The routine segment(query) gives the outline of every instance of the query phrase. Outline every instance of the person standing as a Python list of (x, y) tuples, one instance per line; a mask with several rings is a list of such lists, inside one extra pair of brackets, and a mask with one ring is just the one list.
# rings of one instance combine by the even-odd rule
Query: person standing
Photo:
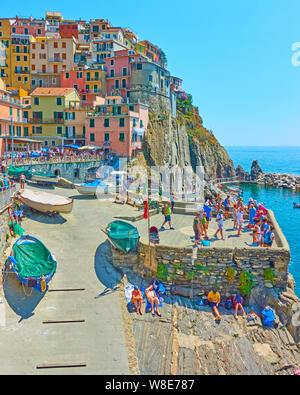
[(218, 227), (217, 231), (216, 231), (214, 236), (217, 238), (217, 234), (220, 232), (222, 239), (223, 240), (224, 240), (223, 231), (223, 227), (224, 219), (223, 210), (219, 210), (219, 213), (217, 215), (216, 220)]
[(244, 217), (244, 212), (242, 207), (240, 207), (242, 206), (238, 207), (237, 214), (237, 218), (238, 232), (237, 236), (240, 237), (241, 233), (241, 230), (244, 222), (243, 215)]
[(224, 201), (223, 206), (224, 204), (225, 214), (225, 219), (228, 219), (229, 215), (230, 205), (230, 195), (227, 195), (226, 199)]
[(25, 182), (26, 182), (26, 178), (24, 174), (25, 173), (21, 173), (20, 179), (19, 179), (21, 190), (24, 190)]
[(212, 207), (211, 207), (209, 202), (207, 201), (204, 205), (204, 211), (206, 214), (207, 228), (208, 230), (208, 226), (211, 219), (211, 215)]
[(174, 192), (171, 192), (170, 198), (171, 204), (171, 211), (173, 215), (175, 203), (175, 197), (176, 199), (175, 194)]
[(198, 246), (199, 241), (201, 241), (201, 222), (200, 212), (197, 212), (196, 217), (194, 219), (193, 224), (193, 228), (195, 236), (195, 246)]
[(165, 218), (163, 223), (160, 229), (163, 230), (165, 229), (164, 226), (168, 221), (169, 225), (169, 226), (171, 230), (174, 230), (174, 227), (172, 227), (171, 220), (171, 202), (170, 202), (166, 204), (165, 205), (163, 211), (164, 216)]

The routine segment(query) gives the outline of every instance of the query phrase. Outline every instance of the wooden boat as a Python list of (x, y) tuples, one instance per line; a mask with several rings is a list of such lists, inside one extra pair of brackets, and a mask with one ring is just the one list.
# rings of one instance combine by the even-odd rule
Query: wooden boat
[(97, 179), (90, 182), (87, 182), (83, 184), (74, 184), (76, 189), (80, 194), (89, 195), (96, 195), (97, 189), (99, 190), (97, 191), (102, 191), (102, 189), (104, 193), (107, 193), (108, 191), (108, 185), (104, 183), (100, 180)]
[(57, 265), (55, 258), (41, 241), (34, 237), (28, 235), (24, 235), (17, 240), (13, 246), (9, 257), (8, 258), (10, 267), (14, 272), (17, 277), (23, 284), (40, 292), (46, 292), (47, 285), (55, 273)]
[(36, 170), (32, 170), (31, 175), (31, 181), (33, 181), (39, 184), (46, 184), (55, 185), (58, 183), (59, 177), (55, 175), (51, 174), (44, 173), (35, 171)]
[(131, 251), (136, 251), (138, 243), (140, 236), (137, 228), (130, 224), (124, 221), (117, 220), (112, 222), (106, 227), (105, 232), (107, 235), (109, 240), (114, 247), (122, 252), (127, 253)]
[(38, 211), (45, 212), (53, 212), (64, 213), (66, 214), (72, 212), (73, 203), (74, 199), (70, 199), (62, 196), (49, 193), (42, 191), (35, 191), (27, 189), (16, 193), (16, 198), (22, 203)]

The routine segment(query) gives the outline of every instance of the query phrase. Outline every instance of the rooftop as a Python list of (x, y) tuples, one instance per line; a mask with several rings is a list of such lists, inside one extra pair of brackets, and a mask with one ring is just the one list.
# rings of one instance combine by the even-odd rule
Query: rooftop
[(73, 88), (36, 88), (31, 94), (31, 96), (65, 96), (70, 93), (76, 90)]

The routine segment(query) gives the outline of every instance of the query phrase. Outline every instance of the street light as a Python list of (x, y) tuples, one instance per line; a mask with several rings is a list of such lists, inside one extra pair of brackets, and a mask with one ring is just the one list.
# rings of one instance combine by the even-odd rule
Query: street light
[(14, 136), (13, 123), (13, 117), (11, 114), (11, 128), (12, 144), (12, 167), (14, 163), (14, 138), (13, 140)]

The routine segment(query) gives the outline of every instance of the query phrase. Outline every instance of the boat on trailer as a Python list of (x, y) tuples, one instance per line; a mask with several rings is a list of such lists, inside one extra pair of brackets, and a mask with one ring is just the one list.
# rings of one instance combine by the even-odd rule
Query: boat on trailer
[(74, 198), (71, 199), (66, 197), (50, 193), (43, 191), (38, 191), (34, 190), (24, 189), (25, 190), (16, 193), (15, 197), (22, 203), (38, 211), (46, 213), (51, 212), (63, 213), (67, 214), (71, 212), (73, 207)]
[(56, 271), (57, 263), (54, 256), (40, 240), (32, 236), (24, 235), (15, 242), (12, 248), (10, 256), (8, 257), (10, 269), (12, 269), (16, 276), (23, 284), (40, 292), (45, 292), (49, 283)]

